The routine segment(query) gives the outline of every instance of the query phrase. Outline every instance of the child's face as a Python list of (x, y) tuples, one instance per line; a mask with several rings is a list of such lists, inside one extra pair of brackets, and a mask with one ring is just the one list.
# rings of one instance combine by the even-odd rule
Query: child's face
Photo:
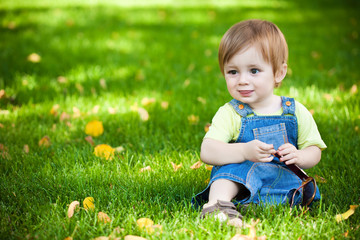
[(272, 65), (269, 63), (265, 62), (260, 51), (255, 46), (251, 46), (243, 51), (239, 52), (230, 59), (224, 66), (224, 72), (228, 90), (231, 96), (236, 99), (245, 103), (249, 104), (252, 109), (263, 109), (273, 102), (273, 91), (276, 82), (280, 83), (283, 77), (275, 77), (273, 72)]

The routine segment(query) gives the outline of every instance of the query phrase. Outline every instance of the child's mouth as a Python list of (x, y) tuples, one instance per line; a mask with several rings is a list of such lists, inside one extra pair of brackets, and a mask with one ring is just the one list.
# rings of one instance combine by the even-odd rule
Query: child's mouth
[(241, 90), (238, 92), (242, 95), (240, 96), (247, 97), (251, 96), (251, 95), (253, 92), (253, 90)]

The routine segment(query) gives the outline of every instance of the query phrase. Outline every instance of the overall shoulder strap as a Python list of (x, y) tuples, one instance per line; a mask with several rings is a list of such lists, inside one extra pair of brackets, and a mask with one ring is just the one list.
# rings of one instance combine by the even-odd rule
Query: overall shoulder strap
[(283, 115), (288, 114), (294, 115), (295, 117), (295, 102), (294, 98), (291, 98), (282, 96), (281, 98), (282, 98)]
[(250, 114), (254, 114), (254, 113), (248, 104), (242, 102), (235, 99), (234, 99), (229, 102), (234, 109), (241, 117), (245, 117)]

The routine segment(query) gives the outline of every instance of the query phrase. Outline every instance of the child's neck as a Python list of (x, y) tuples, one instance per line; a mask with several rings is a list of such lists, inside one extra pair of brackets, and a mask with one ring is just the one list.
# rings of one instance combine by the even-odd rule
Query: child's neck
[(270, 98), (269, 98), (265, 105), (251, 106), (253, 111), (256, 113), (261, 114), (271, 114), (276, 112), (280, 110), (282, 106), (282, 101), (280, 96), (274, 95)]

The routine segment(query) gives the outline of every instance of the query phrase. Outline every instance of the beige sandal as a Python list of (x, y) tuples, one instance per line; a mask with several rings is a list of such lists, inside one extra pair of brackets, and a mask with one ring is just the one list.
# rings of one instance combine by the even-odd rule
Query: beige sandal
[(226, 201), (218, 200), (216, 204), (212, 206), (203, 209), (201, 213), (200, 218), (204, 218), (207, 216), (213, 216), (221, 221), (225, 221), (227, 219), (233, 219), (237, 218), (241, 220), (243, 218), (241, 214), (237, 211), (235, 206), (232, 202)]

